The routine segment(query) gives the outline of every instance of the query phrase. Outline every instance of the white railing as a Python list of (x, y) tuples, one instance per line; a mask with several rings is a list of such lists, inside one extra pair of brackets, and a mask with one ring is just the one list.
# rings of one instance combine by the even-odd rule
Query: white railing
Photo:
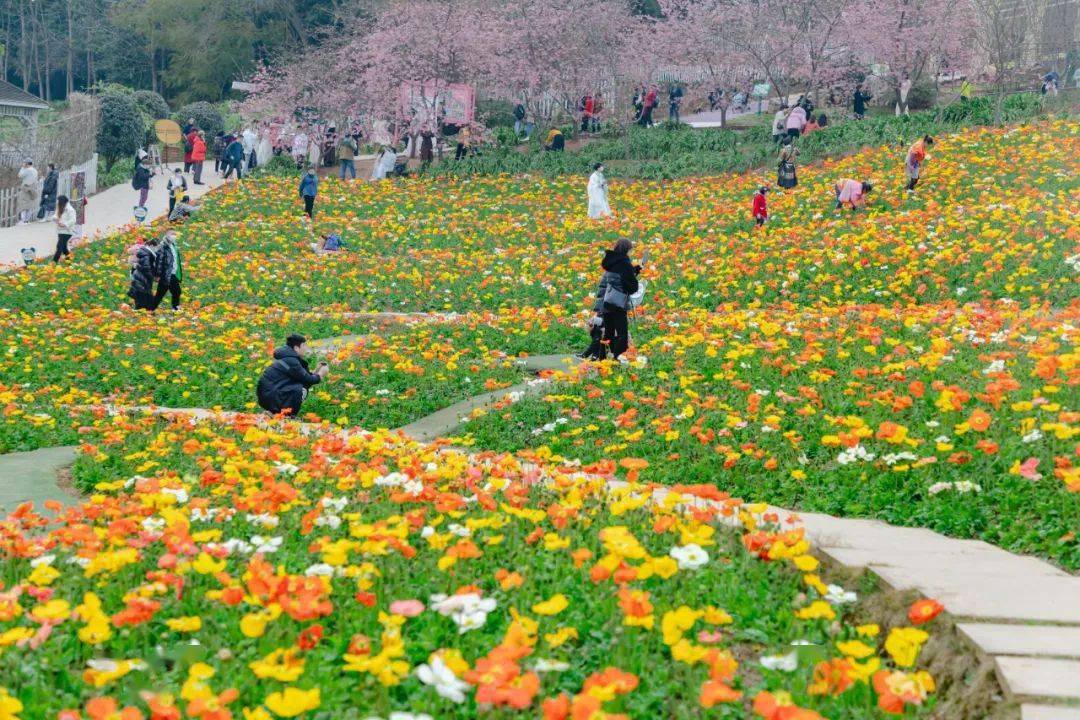
[[(81, 164), (60, 172), (57, 187), (57, 195), (66, 195), (70, 197), (73, 178), (76, 173), (82, 172), (84, 176), (84, 194), (88, 196), (95, 193), (97, 188), (97, 174), (98, 156), (96, 152), (90, 159)], [(18, 198), (19, 186), (0, 189), (0, 227), (9, 227), (18, 223)], [(44, 180), (40, 179), (37, 186), (39, 200)], [(36, 218), (37, 209), (35, 206), (32, 217)]]

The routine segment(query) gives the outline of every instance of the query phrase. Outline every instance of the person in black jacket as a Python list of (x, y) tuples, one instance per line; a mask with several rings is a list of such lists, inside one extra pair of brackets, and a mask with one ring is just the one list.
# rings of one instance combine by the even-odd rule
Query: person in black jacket
[(601, 263), (604, 272), (598, 286), (593, 309), (602, 320), (603, 340), (593, 358), (597, 360), (605, 360), (607, 348), (611, 351), (614, 358), (618, 359), (627, 349), (629, 344), (628, 323), (627, 313), (630, 308), (629, 297), (638, 291), (639, 285), (637, 278), (641, 267), (630, 262), (629, 253), (634, 246), (630, 240), (623, 238), (618, 241), (612, 250), (606, 251)]
[(49, 162), (48, 167), (48, 173), (43, 182), (41, 197), (38, 213), (38, 219), (45, 219), (50, 215), (54, 214), (56, 209), (58, 182), (59, 176), (54, 164)]
[(272, 414), (286, 413), (294, 417), (298, 415), (309, 388), (321, 382), (328, 375), (328, 365), (324, 362), (320, 363), (315, 372), (310, 372), (305, 357), (308, 353), (305, 337), (293, 333), (286, 340), (286, 345), (275, 350), (273, 354), (274, 362), (262, 373), (257, 386), (257, 397), (259, 405)]

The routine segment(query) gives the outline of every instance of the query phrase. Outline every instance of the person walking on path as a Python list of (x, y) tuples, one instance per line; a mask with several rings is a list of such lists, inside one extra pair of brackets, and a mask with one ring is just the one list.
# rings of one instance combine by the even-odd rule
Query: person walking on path
[(167, 188), (169, 203), (169, 214), (171, 215), (175, 207), (178, 200), (185, 195), (188, 188), (186, 180), (181, 171), (180, 168), (176, 168), (167, 183)]
[(680, 109), (684, 94), (682, 87), (677, 83), (669, 87), (669, 122), (680, 123)]
[(150, 190), (151, 173), (150, 169), (147, 165), (147, 159), (144, 158), (137, 161), (132, 180), (132, 188), (139, 192), (137, 207), (145, 210), (148, 198), (149, 188)]
[(853, 98), (853, 110), (856, 121), (864, 118), (866, 113), (866, 102), (872, 97), (868, 94), (863, 92), (862, 86), (860, 85), (856, 87)]
[(61, 195), (57, 198), (56, 211), (54, 216), (57, 232), (57, 246), (53, 258), (53, 263), (59, 263), (62, 256), (70, 257), (69, 243), (72, 236), (75, 232), (75, 227), (77, 223), (77, 215), (75, 209), (69, 201), (67, 196)]
[(850, 206), (853, 212), (860, 207), (864, 206), (866, 197), (873, 189), (872, 183), (865, 180), (861, 182), (849, 179), (841, 179), (835, 184), (834, 189), (836, 202), (835, 209), (840, 210), (845, 204)]
[(318, 179), (315, 167), (309, 166), (305, 174), (302, 176), (299, 187), (299, 193), (304, 203), (305, 213), (309, 219), (313, 219), (313, 209), (318, 189)]
[(799, 153), (798, 149), (795, 145), (791, 137), (784, 137), (779, 152), (779, 161), (777, 175), (777, 186), (788, 190), (797, 186), (797, 176), (795, 160)]
[(515, 121), (514, 125), (515, 133), (518, 138), (522, 138), (522, 130), (524, 130), (524, 139), (528, 140), (532, 133), (533, 124), (527, 121), (527, 110), (524, 103), (520, 102), (515, 106), (514, 113)]
[(612, 250), (606, 251), (601, 263), (603, 273), (596, 292), (593, 310), (601, 316), (603, 329), (603, 342), (597, 360), (603, 360), (609, 349), (616, 361), (629, 347), (628, 323), (628, 311), (631, 307), (630, 297), (638, 291), (639, 285), (637, 277), (641, 268), (632, 264), (628, 255), (634, 244), (630, 240), (623, 238), (618, 240)]
[(56, 208), (58, 184), (59, 176), (54, 164), (49, 162), (47, 174), (43, 182), (41, 197), (37, 217), (42, 221), (47, 220), (49, 215), (53, 214)]
[(17, 175), (19, 183), (17, 197), (18, 225), (26, 225), (36, 212), (39, 204), (39, 191), (38, 186), (39, 176), (37, 171), (33, 166), (33, 162), (28, 159), (23, 164)]
[(228, 178), (235, 169), (237, 180), (241, 180), (243, 176), (244, 152), (242, 142), (239, 138), (234, 136), (226, 147), (225, 154), (226, 158), (225, 163), (225, 171), (224, 178)]
[(135, 309), (153, 310), (154, 298), (154, 282), (156, 278), (158, 263), (158, 247), (160, 240), (156, 237), (152, 237), (144, 244), (140, 245), (136, 248), (134, 260), (131, 270), (129, 288), (127, 294), (133, 299)]
[(347, 173), (351, 179), (356, 179), (355, 158), (358, 148), (356, 141), (351, 137), (345, 134), (342, 138), (337, 147), (337, 157), (339, 164), (339, 178), (344, 180)]
[(151, 310), (155, 311), (160, 305), (166, 293), (171, 295), (171, 306), (174, 311), (179, 309), (180, 305), (182, 275), (183, 277), (182, 261), (175, 231), (167, 230), (158, 249), (156, 258), (157, 262), (156, 274), (158, 279), (157, 289), (152, 301)]
[(588, 203), (588, 216), (592, 219), (598, 219), (612, 217), (612, 212), (608, 200), (608, 184), (603, 172), (604, 168), (603, 163), (596, 163), (587, 185)]
[(642, 125), (648, 127), (654, 127), (653, 113), (659, 102), (658, 98), (659, 94), (658, 90), (656, 86), (651, 86), (646, 94), (644, 102), (644, 109), (642, 119)]
[(769, 189), (765, 186), (761, 186), (753, 196), (752, 207), (752, 213), (756, 226), (760, 227), (764, 225), (768, 218), (767, 203), (766, 195)]
[(285, 413), (295, 417), (299, 415), (302, 404), (306, 397), (310, 388), (320, 383), (327, 377), (329, 370), (327, 363), (321, 361), (314, 373), (310, 372), (306, 357), (309, 352), (305, 337), (294, 333), (286, 339), (286, 345), (275, 350), (273, 354), (273, 361), (263, 372), (258, 382), (256, 391), (258, 403), (264, 410), (275, 415)]
[(789, 138), (799, 138), (807, 123), (807, 117), (805, 108), (801, 105), (796, 105), (788, 115), (786, 122), (786, 132)]
[(226, 145), (224, 131), (218, 131), (213, 140), (212, 150), (214, 157), (214, 171), (223, 174), (226, 163), (225, 158), (225, 153)]
[(207, 148), (203, 130), (198, 130), (192, 134), (192, 150), (191, 154), (193, 173), (193, 184), (198, 185), (204, 185), (201, 179)]
[(928, 157), (927, 153), (928, 149), (934, 145), (934, 139), (931, 135), (926, 135), (914, 143), (910, 148), (907, 155), (905, 165), (906, 175), (908, 182), (906, 188), (907, 192), (913, 192), (920, 179), (922, 166), (924, 162)]
[(193, 142), (197, 132), (197, 128), (193, 123), (188, 130), (183, 133), (184, 153), (183, 161), (184, 163), (184, 172), (186, 173), (191, 171), (193, 163), (192, 153), (194, 145)]

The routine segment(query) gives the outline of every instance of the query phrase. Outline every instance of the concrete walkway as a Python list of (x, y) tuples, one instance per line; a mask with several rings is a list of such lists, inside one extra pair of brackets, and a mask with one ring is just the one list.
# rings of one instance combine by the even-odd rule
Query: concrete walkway
[(0, 518), (12, 511), (22, 503), (31, 502), (40, 510), (46, 500), (55, 500), (67, 505), (77, 504), (78, 500), (74, 493), (61, 488), (58, 483), (58, 473), (76, 460), (76, 448), (72, 446), (62, 446), (25, 452), (11, 453), (0, 455)]
[[(71, 247), (73, 255), (78, 253), (78, 246), (102, 236), (113, 233), (134, 222), (133, 210), (138, 200), (138, 192), (132, 189), (129, 180), (88, 197), (86, 209), (86, 221), (81, 238), (72, 240)], [(39, 259), (50, 258), (56, 247), (55, 223), (50, 220), (0, 229), (0, 273), (22, 265), (20, 250), (27, 247), (35, 247)], [(168, 205), (166, 185), (168, 178), (161, 175), (154, 175), (152, 179), (147, 204), (147, 221), (166, 214)], [(213, 170), (212, 161), (204, 165), (203, 178), (205, 185), (195, 186), (190, 172), (186, 176), (189, 187), (188, 194), (195, 200), (225, 182)], [(169, 172), (183, 164), (167, 166)]]

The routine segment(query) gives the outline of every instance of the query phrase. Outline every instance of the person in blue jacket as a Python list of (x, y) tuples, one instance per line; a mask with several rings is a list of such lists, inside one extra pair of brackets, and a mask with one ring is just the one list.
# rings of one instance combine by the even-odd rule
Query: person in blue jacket
[(242, 169), (245, 163), (245, 153), (241, 139), (237, 134), (225, 148), (226, 168), (223, 178), (228, 178), (234, 169), (238, 180), (242, 179)]
[(305, 212), (309, 219), (313, 219), (313, 208), (318, 188), (318, 179), (315, 167), (311, 166), (302, 177), (299, 187), (299, 193), (304, 202)]

